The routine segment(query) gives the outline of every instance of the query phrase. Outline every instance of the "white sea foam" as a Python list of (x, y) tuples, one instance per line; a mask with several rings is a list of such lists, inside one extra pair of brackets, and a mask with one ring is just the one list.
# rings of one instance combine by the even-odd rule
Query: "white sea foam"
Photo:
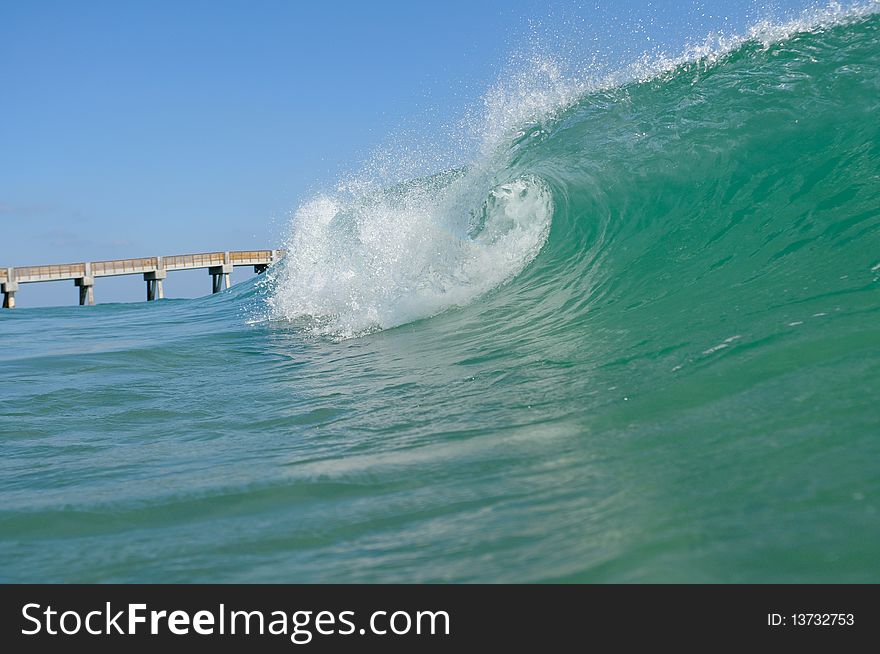
[(538, 178), (523, 177), (494, 187), (478, 212), (469, 213), (468, 186), (472, 181), (467, 174), (442, 186), (438, 179), (391, 190), (375, 190), (345, 197), (321, 195), (299, 208), (287, 247), (289, 253), (275, 280), (276, 290), (270, 299), (272, 315), (290, 320), (302, 320), (314, 332), (342, 336), (356, 335), (377, 328), (387, 328), (431, 315), (455, 305), (464, 305), (518, 273), (539, 251), (547, 237), (553, 208), (549, 191)]

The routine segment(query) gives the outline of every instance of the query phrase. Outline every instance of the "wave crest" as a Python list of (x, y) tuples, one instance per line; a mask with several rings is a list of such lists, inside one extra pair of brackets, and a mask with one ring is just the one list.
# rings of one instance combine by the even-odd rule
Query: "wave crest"
[(345, 337), (396, 326), (468, 303), (516, 275), (537, 255), (548, 235), (554, 207), (550, 191), (538, 177), (524, 176), (491, 188), (481, 206), (471, 201), (475, 174), (459, 170), (387, 190), (363, 191), (345, 197), (322, 195), (304, 204), (297, 212), (289, 242), (289, 253), (274, 280), (277, 288), (269, 300), (271, 316), (301, 323), (314, 333)]

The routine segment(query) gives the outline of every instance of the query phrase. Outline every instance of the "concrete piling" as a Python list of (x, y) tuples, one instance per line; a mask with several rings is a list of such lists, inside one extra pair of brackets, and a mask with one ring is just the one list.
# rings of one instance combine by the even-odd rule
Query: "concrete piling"
[(230, 288), (230, 275), (233, 270), (233, 264), (225, 263), (218, 266), (213, 266), (208, 269), (209, 273), (212, 277), (212, 293), (217, 293), (222, 290)]
[(164, 299), (164, 290), (163, 281), (167, 276), (167, 272), (163, 269), (157, 269), (157, 270), (145, 273), (143, 277), (146, 283), (147, 289), (147, 301), (152, 301)]
[(0, 285), (0, 290), (2, 290), (3, 296), (3, 300), (2, 307), (5, 308), (11, 309), (15, 307), (15, 294), (18, 289), (18, 282), (12, 281), (6, 281)]
[(94, 279), (90, 276), (85, 276), (74, 279), (75, 286), (79, 287), (79, 306), (90, 305), (88, 306), (94, 305)]
[(74, 279), (75, 286), (79, 287), (79, 305), (94, 305), (94, 277), (92, 276), (91, 263), (84, 263), (84, 275)]

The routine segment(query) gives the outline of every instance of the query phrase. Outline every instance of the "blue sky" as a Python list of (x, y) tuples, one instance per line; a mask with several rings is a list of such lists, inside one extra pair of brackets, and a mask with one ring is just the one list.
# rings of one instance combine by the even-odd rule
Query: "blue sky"
[[(752, 2), (560, 2), (545, 0), (445, 0), (441, 2), (161, 2), (5, 2), (0, 5), (0, 267), (206, 251), (279, 246), (292, 210), (309, 195), (353, 167), (404, 125), (451, 121), (477, 101), (515, 51), (546, 39), (548, 48), (614, 50), (622, 57), (659, 44), (675, 49), (685, 38), (721, 28), (735, 29), (765, 9)], [(16, 298), (20, 307), (76, 303), (72, 282), (24, 285)], [(133, 276), (99, 280), (95, 293), (99, 302), (140, 300), (144, 283)], [(194, 296), (210, 290), (206, 272), (172, 274), (166, 285), (169, 297)], [(774, 11), (784, 11), (805, 2), (773, 2)]]

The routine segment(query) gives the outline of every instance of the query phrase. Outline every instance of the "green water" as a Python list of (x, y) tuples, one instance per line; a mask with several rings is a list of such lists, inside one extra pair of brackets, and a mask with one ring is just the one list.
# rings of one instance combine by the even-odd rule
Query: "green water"
[[(870, 16), (792, 35), (768, 45), (751, 40), (714, 60), (697, 60), (645, 80), (594, 91), (522, 130), (504, 149), (503, 166), (481, 171), (452, 174), (458, 200), (474, 191), (468, 234), (446, 224), (443, 244), (420, 233), (417, 241), (369, 240), (363, 213), (293, 234), (292, 243), (336, 237), (324, 256), (378, 276), (362, 288), (355, 273), (323, 272), (296, 252), (268, 281), (199, 300), (1, 312), (0, 325), (0, 581), (287, 581), (880, 582), (880, 17)], [(528, 200), (538, 186), (553, 199), (549, 234), (528, 221), (529, 213), (483, 205), (487, 188), (509, 188)]]

